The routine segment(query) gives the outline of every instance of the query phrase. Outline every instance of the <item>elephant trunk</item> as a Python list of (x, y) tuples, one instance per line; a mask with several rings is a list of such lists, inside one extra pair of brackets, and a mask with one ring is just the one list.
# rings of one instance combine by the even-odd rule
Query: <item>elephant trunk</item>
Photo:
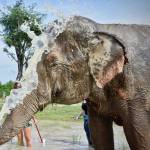
[[(0, 145), (5, 143), (11, 139), (16, 135), (18, 134), (19, 130), (25, 126), (25, 124), (29, 122), (32, 118), (35, 113), (39, 111), (40, 107), (40, 104), (42, 101), (43, 105), (43, 109), (48, 103), (48, 101), (42, 97), (38, 95), (38, 94), (37, 90), (33, 90), (30, 95), (27, 95), (24, 99), (22, 104), (17, 105), (15, 109), (11, 111), (12, 112), (8, 115), (7, 116), (1, 128), (0, 129)], [(40, 103), (39, 101), (40, 99)]]

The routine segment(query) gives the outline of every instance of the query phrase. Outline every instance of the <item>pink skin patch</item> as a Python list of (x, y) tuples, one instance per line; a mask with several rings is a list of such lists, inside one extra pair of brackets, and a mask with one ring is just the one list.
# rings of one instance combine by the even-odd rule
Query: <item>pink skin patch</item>
[(106, 71), (103, 71), (103, 75), (99, 74), (98, 79), (98, 83), (97, 83), (100, 88), (103, 88), (104, 87), (106, 83), (110, 82), (117, 74), (122, 72), (123, 71), (124, 61), (124, 59), (125, 61), (124, 56), (120, 56), (122, 57), (120, 58), (111, 65), (108, 67), (107, 67)]

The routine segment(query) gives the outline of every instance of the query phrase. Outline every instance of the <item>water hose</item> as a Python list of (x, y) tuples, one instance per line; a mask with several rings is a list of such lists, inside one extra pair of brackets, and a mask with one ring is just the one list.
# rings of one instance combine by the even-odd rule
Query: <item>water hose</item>
[(40, 138), (41, 143), (44, 143), (44, 141), (41, 135), (38, 127), (34, 118), (33, 116), (32, 120), (33, 119), (35, 127), (36, 127), (38, 134)]

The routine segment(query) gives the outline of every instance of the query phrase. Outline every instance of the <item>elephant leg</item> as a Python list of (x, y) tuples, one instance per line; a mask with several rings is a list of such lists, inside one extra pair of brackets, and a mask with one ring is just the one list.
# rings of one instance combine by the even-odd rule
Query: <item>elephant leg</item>
[(134, 106), (131, 104), (129, 107), (128, 114), (128, 118), (125, 122), (123, 126), (124, 128), (125, 134), (128, 142), (131, 149), (132, 150), (150, 150), (150, 132), (149, 117), (148, 112), (145, 111), (144, 108), (141, 108), (134, 104)]
[(114, 150), (114, 146), (113, 135), (112, 123), (111, 119), (103, 117), (101, 117), (91, 108), (93, 107), (89, 107), (88, 109), (89, 113), (89, 120), (91, 135), (92, 141), (94, 145), (95, 150)]

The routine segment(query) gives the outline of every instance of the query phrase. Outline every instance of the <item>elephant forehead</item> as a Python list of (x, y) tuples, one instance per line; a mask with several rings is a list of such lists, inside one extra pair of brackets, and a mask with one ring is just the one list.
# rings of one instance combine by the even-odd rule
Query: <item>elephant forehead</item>
[(57, 57), (58, 56), (54, 53), (50, 53), (48, 54), (46, 59), (50, 62), (53, 62)]
[(60, 61), (64, 61), (64, 59), (62, 53), (60, 52), (60, 48), (59, 47), (55, 47), (54, 49), (53, 47), (53, 51), (49, 52), (46, 58), (46, 60), (50, 63), (54, 62), (56, 60)]

